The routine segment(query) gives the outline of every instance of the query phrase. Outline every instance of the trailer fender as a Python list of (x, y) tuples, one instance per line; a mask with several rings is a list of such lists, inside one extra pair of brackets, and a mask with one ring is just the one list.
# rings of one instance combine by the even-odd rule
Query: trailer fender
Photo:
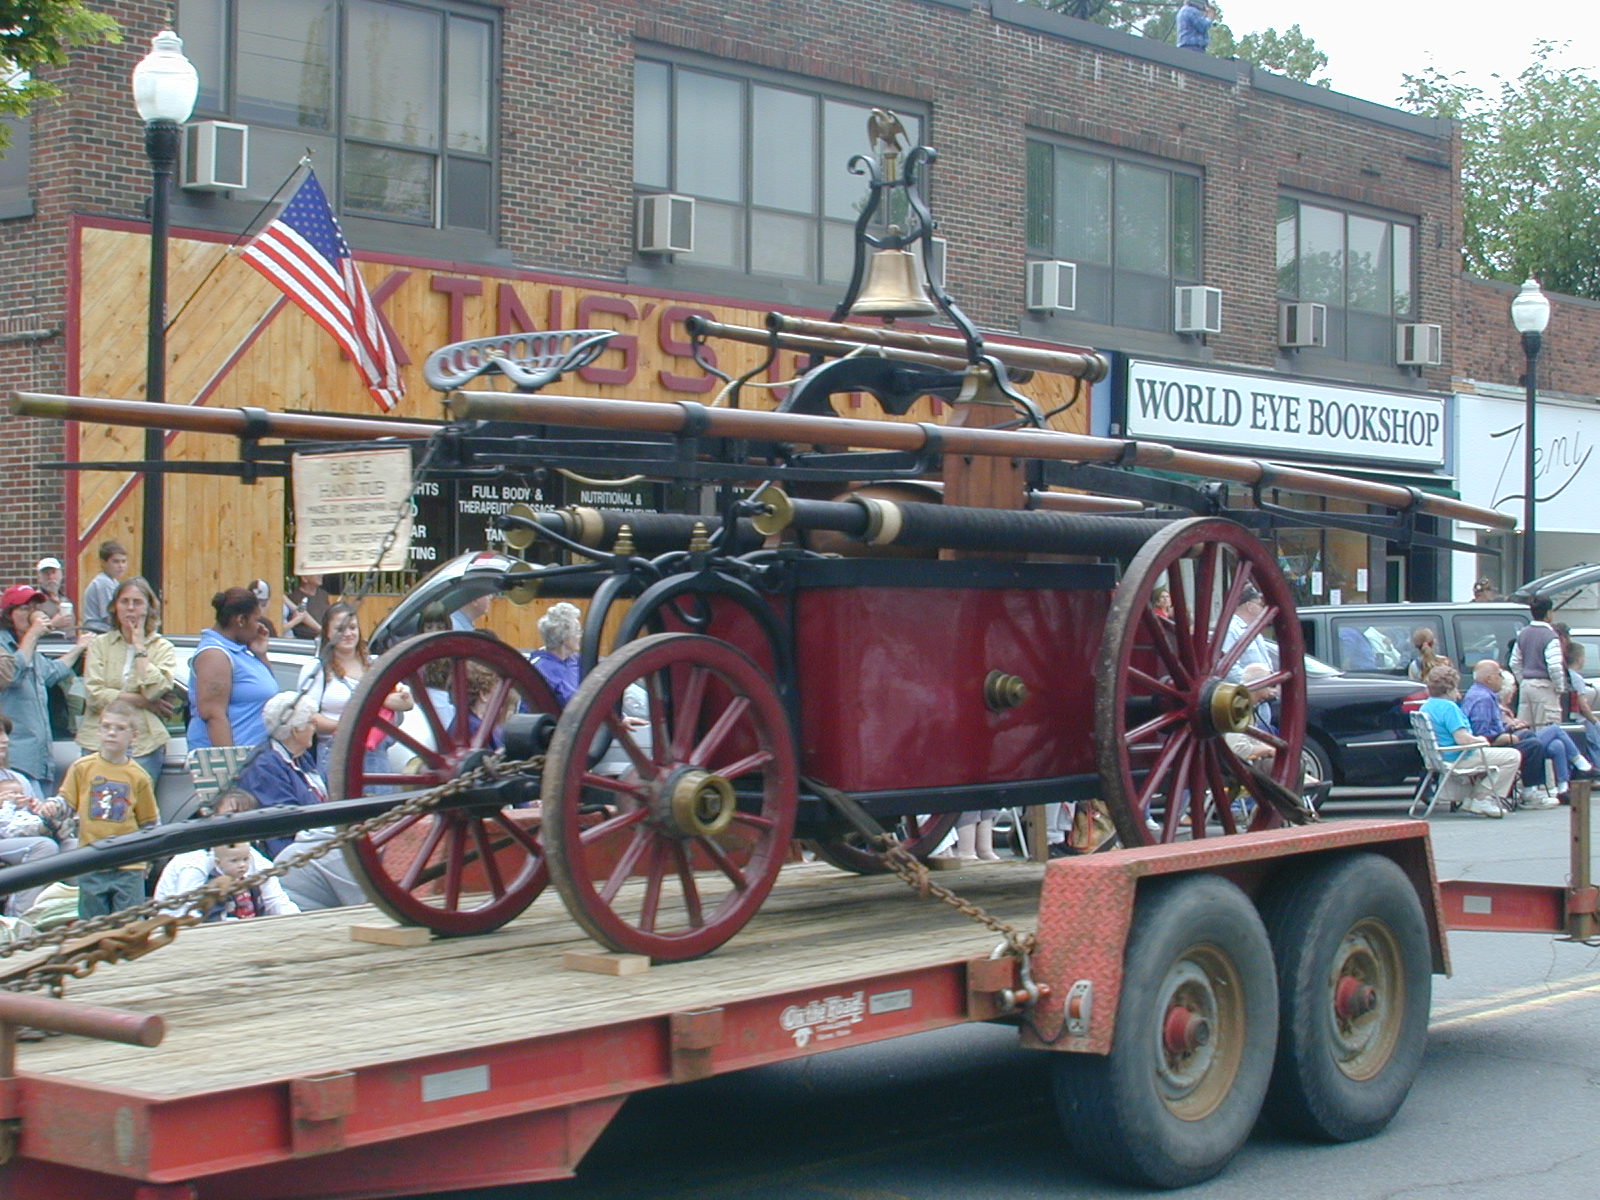
[(1426, 927), (1428, 964), (1434, 974), (1450, 973), (1439, 891), (1425, 821), (1352, 820), (1119, 850), (1051, 862), (1041, 888), (1033, 975), (1048, 991), (1023, 1024), (1020, 1043), (1027, 1048), (1105, 1055), (1111, 1051), (1124, 978), (1126, 949), (1140, 893), (1147, 881), (1171, 875), (1211, 873), (1225, 875), (1254, 899), (1266, 895), (1278, 880), (1355, 850), (1366, 850), (1395, 862), (1416, 895)]

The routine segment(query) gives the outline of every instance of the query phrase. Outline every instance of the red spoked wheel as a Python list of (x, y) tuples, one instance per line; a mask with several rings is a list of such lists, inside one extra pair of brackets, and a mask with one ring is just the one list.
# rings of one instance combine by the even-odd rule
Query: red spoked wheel
[[(699, 635), (674, 633), (649, 636), (629, 643), (600, 662), (568, 704), (549, 747), (542, 796), (552, 879), (575, 920), (595, 939), (612, 950), (648, 955), (659, 962), (704, 956), (734, 936), (760, 907), (784, 860), (795, 822), (797, 781), (795, 751), (786, 713), (770, 680), (740, 651), (727, 643)], [(591, 769), (589, 748), (608, 730), (628, 759), (618, 776)]]
[[(1131, 561), (1112, 601), (1096, 669), (1095, 718), (1096, 750), (1102, 793), (1124, 846), (1265, 828), (1282, 822), (1267, 785), (1242, 759), (1269, 747), (1271, 756), (1254, 760), (1264, 775), (1291, 793), (1299, 794), (1306, 710), (1302, 639), (1289, 587), (1268, 549), (1249, 531), (1230, 521), (1202, 518), (1176, 522), (1153, 537)], [(1258, 700), (1240, 679), (1241, 664), (1264, 658), (1269, 668), (1252, 686), (1280, 690), (1276, 731), (1257, 715)], [(1154, 603), (1161, 588), (1171, 596), (1171, 613), (1158, 612)], [(1259, 604), (1250, 601), (1251, 588), (1260, 594)]]
[[(898, 837), (903, 848), (919, 860), (926, 860), (939, 846), (955, 827), (960, 813), (926, 815), (908, 815), (889, 821), (885, 827)], [(811, 840), (810, 844), (818, 856), (840, 869), (859, 874), (883, 874), (890, 870), (879, 854), (871, 850), (860, 835), (852, 833)]]
[[(330, 758), (330, 791), (334, 798), (351, 798), (391, 789), (414, 789), (442, 785), (480, 764), (492, 751), (505, 716), (518, 710), (548, 714), (552, 727), (560, 708), (542, 676), (516, 650), (484, 634), (443, 631), (405, 640), (373, 663), (358, 685), (336, 735)], [(486, 933), (515, 918), (540, 894), (548, 879), (538, 824), (536, 777), (481, 788), (482, 803), (413, 815), (347, 845), (344, 855), (371, 902), (396, 920), (449, 936)], [(402, 684), (412, 693), (415, 711), (397, 715), (384, 708), (384, 701)], [(387, 738), (384, 749), (369, 751), (369, 734)]]

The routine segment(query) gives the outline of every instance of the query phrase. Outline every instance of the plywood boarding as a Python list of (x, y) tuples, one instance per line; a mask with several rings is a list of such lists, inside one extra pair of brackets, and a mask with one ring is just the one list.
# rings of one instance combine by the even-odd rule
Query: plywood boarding
[[(999, 936), (937, 901), (921, 899), (896, 877), (856, 877), (816, 863), (787, 867), (761, 914), (727, 946), (701, 961), (656, 966), (642, 975), (611, 978), (559, 968), (565, 950), (593, 949), (549, 890), (521, 917), (497, 933), (401, 948), (352, 941), (349, 926), (383, 919), (367, 908), (343, 909), (192, 929), (162, 951), (69, 985), (68, 999), (163, 1014), (169, 1026), (164, 1045), (149, 1051), (66, 1036), (20, 1046), (19, 1069), (152, 1094), (171, 1095), (368, 1065), (694, 1008), (791, 988), (826, 988), (858, 977), (988, 956)], [(1042, 865), (1005, 862), (941, 874), (940, 882), (1022, 928), (1034, 928)]]

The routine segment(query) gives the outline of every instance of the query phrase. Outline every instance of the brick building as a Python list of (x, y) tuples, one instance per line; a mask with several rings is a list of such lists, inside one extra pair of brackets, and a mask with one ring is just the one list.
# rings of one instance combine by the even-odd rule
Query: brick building
[[(889, 108), (940, 155), (929, 182), (951, 292), (983, 328), (1032, 342), (1094, 347), (1115, 355), (1114, 381), (1096, 388), (1084, 425), (1450, 488), (1446, 401), (1462, 341), (1454, 325), (1460, 220), (1455, 127), (1073, 20), (1014, 0), (699, 0), (476, 4), (463, 0), (184, 0), (114, 4), (126, 42), (79, 52), (61, 74), (69, 99), (39, 112), (0, 176), (0, 274), (10, 300), (0, 332), (0, 382), (11, 388), (139, 397), (142, 383), (146, 168), (127, 78), (156, 30), (174, 21), (203, 80), (196, 119), (249, 126), (248, 186), (181, 189), (173, 206), (169, 400), (370, 413), (363, 389), (325, 336), (226, 253), (307, 148), (406, 354), (410, 392), (398, 416), (440, 415), (417, 370), (425, 353), (448, 340), (532, 326), (614, 325), (629, 334), (573, 390), (633, 397), (706, 390), (680, 330), (691, 309), (755, 320), (767, 306), (827, 312), (848, 276), (850, 227), (862, 189), (841, 164), (864, 149), (870, 108)], [(20, 578), (41, 553), (63, 553), (80, 588), (100, 537), (138, 534), (138, 490), (131, 477), (92, 479), (33, 472), (40, 460), (138, 457), (136, 438), (9, 418), (0, 451), (15, 481), (1, 506), (0, 573)], [(1433, 594), (1445, 586), (1445, 564), (1432, 552), (1393, 553), (1352, 533), (1284, 534), (1280, 554), (1303, 600)], [(272, 484), (247, 497), (234, 481), (184, 483), (168, 506), (239, 530), (166, 590), (209, 595), (215, 582), (283, 573), (281, 495)], [(636, 238), (639, 199), (663, 193), (695, 201), (693, 252), (643, 253)], [(1196, 394), (1222, 398), (1208, 407), (1162, 401)], [(200, 619), (193, 606), (172, 609), (176, 629)], [(217, 456), (176, 438), (172, 455)]]

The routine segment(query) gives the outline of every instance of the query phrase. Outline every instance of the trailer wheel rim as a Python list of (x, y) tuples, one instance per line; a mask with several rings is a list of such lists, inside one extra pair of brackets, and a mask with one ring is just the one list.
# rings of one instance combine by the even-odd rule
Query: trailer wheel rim
[[(737, 933), (765, 900), (786, 855), (796, 814), (797, 770), (787, 715), (768, 677), (739, 650), (725, 642), (693, 634), (662, 634), (635, 640), (601, 661), (569, 703), (549, 747), (543, 789), (552, 877), (574, 919), (604, 946), (668, 962), (709, 953)], [(598, 776), (578, 748), (589, 746), (603, 729), (610, 731), (632, 763), (620, 776)], [(637, 683), (648, 695), (648, 740), (628, 727), (621, 715), (622, 698)]]
[[(1265, 789), (1226, 740), (1243, 722), (1238, 685), (1227, 678), (1242, 651), (1222, 648), (1246, 586), (1259, 588), (1265, 605), (1259, 633), (1278, 645), (1280, 667), (1265, 680), (1281, 687), (1277, 734), (1252, 726), (1249, 736), (1274, 749), (1266, 774), (1280, 786), (1299, 793), (1306, 710), (1302, 639), (1290, 589), (1269, 550), (1249, 531), (1229, 520), (1200, 518), (1176, 522), (1151, 538), (1131, 560), (1112, 600), (1096, 664), (1095, 749), (1103, 799), (1125, 846), (1267, 828), (1282, 822)], [(1174, 603), (1171, 617), (1157, 615), (1152, 604), (1157, 588), (1167, 587)], [(1235, 815), (1235, 800), (1248, 811)]]
[(1243, 986), (1236, 967), (1225, 953), (1213, 946), (1194, 946), (1171, 966), (1160, 988), (1162, 1021), (1154, 1033), (1158, 1042), (1155, 1065), (1158, 1093), (1166, 1108), (1181, 1120), (1200, 1121), (1210, 1115), (1232, 1091), (1242, 1058), (1242, 1039), (1246, 1019)]
[[(484, 713), (505, 713), (517, 709), (554, 715), (560, 708), (544, 679), (520, 653), (489, 636), (445, 630), (412, 638), (395, 646), (369, 667), (348, 704), (330, 755), (330, 794), (337, 799), (444, 784), (482, 763), (500, 722), (471, 717), (474, 677), (493, 681), (478, 703)], [(508, 806), (503, 796), (486, 794), (485, 804), (419, 814), (350, 843), (344, 854), (372, 903), (395, 919), (449, 936), (479, 934), (498, 928), (524, 911), (545, 887), (549, 877), (535, 808), (535, 783), (528, 782), (523, 803)], [(368, 766), (367, 740), (376, 730), (414, 754), (405, 771)], [(402, 683), (410, 689), (427, 732), (419, 734), (408, 721), (405, 729), (383, 709), (384, 700)]]
[(1392, 1057), (1400, 1036), (1405, 998), (1405, 978), (1397, 939), (1386, 924), (1373, 918), (1359, 922), (1344, 936), (1332, 966), (1328, 1013), (1335, 1064), (1344, 1075), (1357, 1082), (1372, 1079), (1380, 1073)]

